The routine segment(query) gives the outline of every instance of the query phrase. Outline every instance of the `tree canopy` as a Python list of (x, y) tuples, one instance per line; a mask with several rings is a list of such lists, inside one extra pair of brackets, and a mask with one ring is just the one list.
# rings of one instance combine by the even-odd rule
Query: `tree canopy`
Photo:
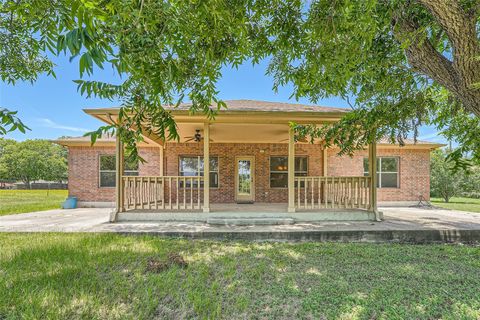
[(22, 142), (18, 142), (8, 139), (0, 139), (0, 179), (9, 180), (18, 180), (24, 182), (28, 188), (32, 181), (43, 179), (49, 181), (62, 181), (67, 179), (67, 158), (65, 148), (45, 140), (27, 140)]
[[(53, 68), (54, 64), (46, 55), (48, 47), (52, 48), (59, 33), (59, 25), (55, 22), (58, 12), (66, 8), (62, 5), (56, 5), (55, 2), (36, 0), (31, 1), (0, 1), (0, 79), (9, 84), (14, 84), (20, 81), (34, 82), (40, 73), (46, 73), (54, 76)], [(28, 127), (16, 116), (16, 112), (0, 106), (0, 137), (10, 131), (19, 130), (24, 133)]]
[(449, 202), (450, 198), (457, 196), (461, 196), (471, 198), (480, 198), (480, 166), (471, 166), (468, 171), (459, 170), (454, 174), (452, 174), (452, 163), (447, 160), (448, 154), (452, 151), (448, 150), (436, 150), (432, 153), (430, 169), (431, 173), (431, 195), (435, 197), (442, 197), (445, 202)]
[[(160, 106), (187, 100), (192, 102), (191, 112), (203, 112), (213, 118), (218, 108), (226, 107), (219, 98), (216, 83), (221, 77), (222, 67), (269, 60), (267, 73), (274, 78), (273, 90), (289, 83), (294, 85), (293, 97), (306, 97), (314, 103), (325, 97), (340, 96), (350, 104), (352, 111), (335, 125), (321, 128), (298, 126), (297, 131), (303, 134), (325, 138), (327, 142), (337, 144), (343, 153), (349, 153), (383, 136), (400, 143), (412, 132), (417, 136), (419, 125), (433, 124), (449, 139), (459, 141), (460, 147), (449, 156), (460, 163), (463, 155), (468, 153), (474, 161), (480, 162), (480, 84), (479, 3), (475, 0), (425, 0), (411, 1), (401, 0), (383, 1), (379, 0), (351, 1), (211, 0), (205, 1), (70, 0), (55, 2), (57, 14), (52, 24), (45, 23), (47, 30), (58, 30), (47, 35), (46, 39), (55, 38), (54, 52), (65, 52), (78, 59), (80, 74), (92, 74), (95, 67), (111, 66), (124, 78), (123, 82), (117, 84), (81, 80), (77, 81), (81, 94), (121, 100), (123, 104), (120, 114), (121, 124), (115, 128), (132, 151), (141, 134), (140, 123), (151, 123), (147, 129), (166, 139), (177, 138), (174, 118)], [(93, 139), (104, 131), (114, 129), (106, 126), (93, 133)], [(14, 2), (8, 2), (14, 15), (18, 13)], [(24, 0), (21, 4), (37, 2)]]

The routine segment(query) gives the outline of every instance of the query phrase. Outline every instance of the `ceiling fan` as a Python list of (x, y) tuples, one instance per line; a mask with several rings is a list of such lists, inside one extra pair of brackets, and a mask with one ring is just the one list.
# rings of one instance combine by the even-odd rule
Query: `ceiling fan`
[[(185, 142), (189, 142), (193, 141), (196, 142), (200, 142), (204, 139), (201, 133), (199, 132), (202, 130), (196, 128), (195, 133), (193, 136), (188, 136), (184, 138), (186, 138)], [(210, 139), (210, 142), (212, 142), (212, 139)]]

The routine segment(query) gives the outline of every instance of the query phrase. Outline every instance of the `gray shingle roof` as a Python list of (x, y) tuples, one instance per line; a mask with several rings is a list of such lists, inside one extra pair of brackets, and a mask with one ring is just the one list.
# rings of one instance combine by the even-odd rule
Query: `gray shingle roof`
[[(404, 143), (407, 145), (411, 145), (418, 144), (416, 145), (423, 144), (435, 144), (437, 143), (433, 142), (421, 140), (407, 139), (403, 139)], [(384, 137), (377, 142), (377, 144), (391, 144), (390, 138)], [(397, 141), (394, 145), (398, 145)]]
[[(274, 102), (242, 99), (243, 100), (224, 100), (228, 108), (220, 111), (234, 111), (257, 112), (276, 112), (274, 111), (283, 112), (339, 112), (346, 113), (350, 109), (342, 108), (311, 105), (295, 103)], [(191, 107), (191, 103), (183, 103), (177, 107), (169, 106), (165, 107), (165, 109), (174, 110), (187, 110)]]

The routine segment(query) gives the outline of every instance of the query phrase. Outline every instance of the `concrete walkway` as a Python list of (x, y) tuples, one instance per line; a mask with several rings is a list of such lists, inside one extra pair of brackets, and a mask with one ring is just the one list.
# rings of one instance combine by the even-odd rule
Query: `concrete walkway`
[(186, 222), (134, 222), (108, 223), (109, 215), (112, 209), (104, 208), (81, 208), (72, 210), (54, 210), (5, 216), (0, 216), (0, 232), (93, 232), (142, 233), (169, 236), (179, 236), (193, 238), (225, 238), (268, 240), (308, 240), (331, 241), (408, 241), (412, 242), (437, 241), (480, 241), (480, 214), (449, 210), (439, 209), (405, 208), (380, 208), (384, 212), (385, 222), (369, 222), (365, 221), (349, 222), (335, 222), (305, 223), (289, 225), (226, 226)]

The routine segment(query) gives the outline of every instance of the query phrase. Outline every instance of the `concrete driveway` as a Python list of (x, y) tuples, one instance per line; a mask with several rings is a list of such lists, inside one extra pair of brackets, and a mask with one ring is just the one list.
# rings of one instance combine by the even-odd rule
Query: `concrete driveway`
[(385, 221), (379, 222), (358, 221), (354, 222), (324, 222), (312, 224), (307, 223), (288, 225), (267, 226), (263, 225), (253, 226), (215, 226), (202, 223), (178, 222), (132, 222), (108, 223), (109, 216), (113, 208), (83, 208), (68, 210), (61, 209), (4, 216), (0, 216), (0, 232), (105, 232), (148, 233), (215, 232), (284, 232), (333, 231), (390, 231), (413, 230), (480, 230), (480, 214), (440, 209), (428, 209), (405, 207), (399, 208), (380, 208), (384, 213)]
[(7, 232), (77, 232), (88, 231), (96, 226), (100, 226), (104, 224), (108, 223), (109, 218), (112, 208), (79, 208), (70, 210), (59, 209), (11, 215), (4, 216), (0, 216), (0, 231)]

